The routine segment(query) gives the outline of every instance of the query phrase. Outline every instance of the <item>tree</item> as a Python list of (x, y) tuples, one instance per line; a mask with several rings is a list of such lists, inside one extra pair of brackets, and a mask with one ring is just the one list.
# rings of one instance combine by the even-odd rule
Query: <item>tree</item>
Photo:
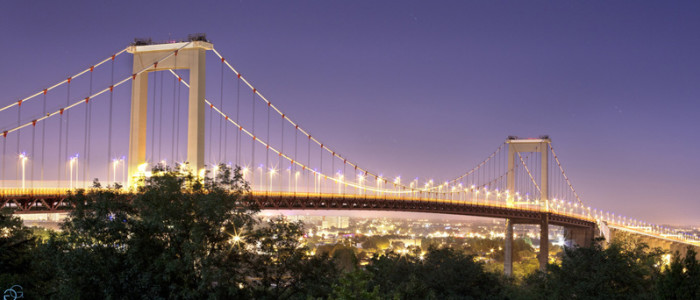
[(135, 297), (160, 298), (190, 298), (216, 294), (221, 297), (234, 297), (242, 293), (240, 286), (246, 280), (240, 266), (244, 256), (238, 251), (233, 251), (232, 240), (235, 232), (252, 227), (256, 211), (243, 196), (248, 188), (237, 168), (235, 175), (223, 164), (216, 178), (199, 178), (189, 173), (157, 166), (151, 177), (143, 178), (137, 191), (125, 193), (113, 188), (106, 189), (96, 188), (85, 191), (79, 190), (67, 200), (75, 207), (63, 226), (64, 234), (53, 237), (46, 247), (53, 248), (59, 280), (51, 292), (61, 298), (131, 298)]
[(247, 196), (248, 188), (238, 168), (234, 173), (222, 164), (216, 178), (200, 178), (178, 169), (173, 170), (159, 166), (153, 169), (152, 177), (141, 178), (139, 189), (125, 193), (117, 186), (102, 188), (98, 181), (90, 190), (77, 190), (67, 198), (73, 209), (63, 226), (63, 233), (53, 233), (31, 255), (33, 278), (41, 285), (39, 298), (131, 299), (136, 298), (158, 299), (211, 298), (299, 298), (328, 296), (338, 274), (329, 256), (314, 257), (307, 254), (301, 223), (290, 223), (280, 218), (261, 223), (255, 216), (257, 210)]
[(613, 241), (605, 250), (599, 243), (587, 248), (567, 248), (562, 258), (561, 265), (549, 264), (546, 273), (536, 273), (527, 278), (523, 284), (524, 292), (520, 294), (524, 299), (531, 298), (564, 299), (570, 298), (587, 299), (643, 299), (652, 298), (654, 280), (657, 275), (663, 252), (657, 249), (652, 250), (645, 244), (635, 244), (618, 241)]
[(346, 273), (340, 280), (338, 284), (333, 285), (333, 289), (332, 294), (327, 298), (331, 300), (337, 299), (340, 300), (377, 300), (381, 299), (379, 292), (379, 287), (375, 286), (370, 292), (368, 289), (368, 283), (370, 278), (370, 274), (359, 269), (352, 272)]
[(21, 285), (26, 288), (33, 284), (29, 275), (30, 271), (31, 257), (35, 242), (30, 229), (24, 226), (20, 218), (12, 216), (11, 212), (7, 210), (0, 210), (0, 288), (5, 289), (17, 284)]
[(375, 256), (366, 268), (370, 275), (370, 288), (379, 288), (380, 294), (386, 298), (392, 297), (418, 299), (485, 299), (498, 298), (502, 286), (497, 276), (484, 271), (482, 264), (475, 261), (473, 256), (450, 248), (431, 248), (424, 257), (416, 255), (391, 253), (381, 257)]
[(656, 294), (659, 299), (700, 299), (700, 264), (696, 257), (697, 254), (692, 247), (688, 247), (685, 257), (681, 257), (680, 253), (676, 252), (674, 257), (670, 264), (662, 273), (659, 277), (656, 286), (657, 289)]
[(334, 246), (330, 254), (338, 269), (345, 272), (348, 272), (356, 269), (358, 264), (358, 259), (355, 253), (355, 248), (338, 243)]
[(327, 295), (337, 273), (335, 268), (327, 255), (312, 257), (308, 256), (309, 248), (302, 242), (304, 232), (301, 222), (293, 223), (286, 221), (283, 217), (278, 217), (270, 220), (265, 224), (251, 232), (246, 236), (245, 240), (248, 251), (244, 267), (249, 270), (248, 276), (254, 279), (247, 282), (247, 296), (256, 299), (286, 299), (296, 297), (317, 297)]

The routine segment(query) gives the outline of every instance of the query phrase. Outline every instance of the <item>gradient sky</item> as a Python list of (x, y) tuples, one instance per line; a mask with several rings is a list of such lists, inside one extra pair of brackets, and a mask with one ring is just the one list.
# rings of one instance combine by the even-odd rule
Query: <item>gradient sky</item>
[(657, 223), (700, 224), (700, 198), (697, 191), (700, 180), (700, 1), (685, 1), (325, 1), (1, 1), (0, 6), (0, 31), (4, 42), (0, 52), (0, 104), (5, 105), (61, 79), (125, 47), (136, 37), (151, 37), (155, 40), (182, 39), (190, 33), (204, 32), (217, 48), (279, 108), (310, 130), (311, 134), (360, 164), (387, 175), (420, 176), (448, 179), (471, 168), (501, 144), (508, 135), (530, 137), (548, 134), (571, 180), (585, 204)]

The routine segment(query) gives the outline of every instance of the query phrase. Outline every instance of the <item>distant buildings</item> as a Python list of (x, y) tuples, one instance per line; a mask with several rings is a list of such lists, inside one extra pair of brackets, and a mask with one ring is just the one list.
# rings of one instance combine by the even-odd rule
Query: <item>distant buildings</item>
[(321, 229), (328, 230), (333, 228), (340, 229), (345, 229), (349, 228), (350, 224), (350, 218), (345, 216), (323, 216), (322, 219), (321, 225)]

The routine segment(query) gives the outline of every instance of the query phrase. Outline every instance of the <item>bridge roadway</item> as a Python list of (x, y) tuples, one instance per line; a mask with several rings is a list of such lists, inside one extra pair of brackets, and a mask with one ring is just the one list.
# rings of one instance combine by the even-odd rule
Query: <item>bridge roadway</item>
[(595, 219), (583, 218), (577, 215), (558, 212), (545, 212), (540, 205), (530, 204), (515, 204), (507, 205), (502, 201), (472, 201), (437, 199), (425, 197), (400, 197), (385, 195), (365, 195), (322, 193), (300, 193), (252, 192), (252, 199), (261, 209), (280, 210), (361, 210), (432, 213), (476, 216), (511, 219), (517, 224), (539, 224), (543, 215), (549, 215), (549, 224), (568, 227), (590, 228), (595, 225)]
[[(247, 198), (261, 209), (284, 210), (361, 210), (432, 213), (477, 216), (506, 219), (505, 259), (504, 266), (506, 274), (512, 273), (513, 224), (539, 224), (542, 240), (539, 257), (540, 267), (544, 268), (548, 262), (548, 225), (557, 225), (565, 227), (568, 239), (579, 245), (589, 245), (595, 234), (596, 223), (594, 219), (569, 213), (546, 211), (540, 205), (520, 203), (516, 204), (508, 204), (503, 201), (491, 201), (485, 200), (467, 201), (405, 196), (344, 194), (324, 193), (301, 193), (252, 191)], [(45, 213), (55, 213), (66, 212), (72, 209), (67, 201), (68, 189), (34, 189), (30, 190), (14, 189), (7, 189), (0, 192), (0, 202), (3, 207), (13, 208), (17, 214)]]
[[(550, 211), (545, 211), (541, 205), (531, 204), (507, 204), (502, 201), (481, 200), (471, 201), (438, 199), (426, 197), (375, 195), (340, 194), (334, 193), (276, 192), (252, 191), (249, 198), (256, 203), (261, 209), (280, 210), (364, 210), (450, 214), (512, 219), (516, 224), (540, 224), (543, 215), (548, 215), (549, 224), (566, 227), (589, 228), (595, 225), (596, 219), (571, 213)], [(67, 212), (71, 209), (66, 200), (69, 189), (42, 188), (38, 189), (0, 189), (0, 206), (15, 209), (15, 214), (48, 213), (58, 213)]]
[[(601, 235), (598, 225), (600, 221), (592, 217), (564, 211), (546, 210), (542, 205), (522, 203), (507, 204), (503, 201), (497, 201), (480, 199), (473, 201), (439, 199), (428, 197), (377, 195), (340, 194), (332, 193), (304, 193), (253, 191), (248, 195), (249, 199), (261, 209), (270, 210), (357, 210), (431, 213), (500, 218), (506, 219), (505, 269), (507, 273), (512, 267), (512, 252), (513, 224), (540, 224), (541, 235), (544, 239), (540, 245), (549, 245), (544, 241), (548, 240), (548, 225), (562, 226), (565, 230), (565, 238), (573, 244), (587, 247), (594, 237)], [(67, 213), (72, 209), (67, 201), (68, 189), (0, 189), (0, 201), (1, 207), (14, 209), (16, 214), (55, 213)], [(699, 244), (679, 239), (660, 236), (643, 229), (625, 227), (619, 224), (609, 224), (613, 236), (619, 236), (621, 231), (642, 238), (641, 240), (652, 246), (659, 246), (668, 250), (683, 250), (685, 246), (692, 245), (698, 248)], [(539, 260), (542, 268), (548, 262), (548, 246), (540, 248)]]

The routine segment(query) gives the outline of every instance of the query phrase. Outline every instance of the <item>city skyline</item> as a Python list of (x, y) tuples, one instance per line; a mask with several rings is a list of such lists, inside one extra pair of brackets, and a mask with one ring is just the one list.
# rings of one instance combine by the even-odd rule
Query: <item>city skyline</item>
[[(163, 9), (175, 19), (195, 18), (196, 27), (174, 22), (166, 25), (148, 17), (150, 3), (129, 17), (122, 8), (108, 6), (99, 26), (78, 26), (100, 10), (92, 7), (52, 4), (4, 3), (2, 27), (35, 38), (21, 41), (22, 47), (4, 48), (0, 88), (5, 92), (0, 104), (6, 105), (124, 48), (135, 37), (152, 37), (155, 41), (186, 37), (187, 33), (202, 32), (274, 103), (324, 141), (353, 160), (389, 177), (448, 179), (465, 172), (494, 150), (509, 134), (532, 138), (547, 133), (585, 204), (656, 223), (696, 224), (700, 204), (692, 186), (700, 179), (694, 170), (700, 163), (696, 154), (700, 90), (695, 84), (700, 76), (700, 60), (696, 55), (700, 42), (693, 29), (699, 22), (691, 14), (693, 2), (670, 5), (635, 3), (580, 6), (573, 4), (453, 4), (441, 8), (412, 2), (401, 6), (382, 4), (319, 4), (312, 7), (279, 2), (266, 4), (238, 3), (207, 16), (202, 7), (185, 12), (181, 3)], [(538, 14), (544, 8), (557, 13)], [(230, 10), (238, 18), (226, 19)], [(473, 18), (459, 18), (461, 12)]]

